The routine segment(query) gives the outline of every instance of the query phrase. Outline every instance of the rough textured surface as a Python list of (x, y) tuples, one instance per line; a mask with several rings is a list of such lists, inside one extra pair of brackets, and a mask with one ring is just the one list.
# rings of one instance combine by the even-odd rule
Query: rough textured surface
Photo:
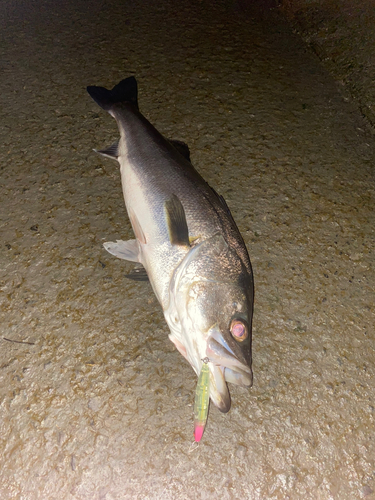
[[(1, 243), (0, 258), (0, 499), (5, 500), (74, 499), (81, 500), (246, 498), (251, 499), (373, 499), (375, 490), (374, 385), (375, 334), (374, 329), (374, 141), (367, 124), (355, 106), (345, 100), (333, 80), (275, 13), (248, 8), (244, 2), (164, 1), (147, 5), (144, 1), (124, 2), (39, 0), (1, 3), (1, 58), (3, 70), (0, 86)], [(117, 135), (115, 122), (92, 102), (84, 88), (91, 84), (110, 86), (131, 73), (138, 77), (142, 112), (167, 136), (188, 142), (194, 163), (212, 186), (225, 196), (247, 244), (254, 267), (256, 290), (253, 349), (255, 382), (251, 391), (232, 387), (232, 410), (225, 416), (212, 407), (202, 443), (193, 445), (193, 406), (196, 375), (169, 341), (160, 307), (147, 284), (126, 281), (127, 264), (105, 253), (102, 241), (132, 237), (123, 202), (117, 165), (96, 156), (91, 149), (111, 144)]]
[(342, 91), (350, 98), (354, 98), (363, 114), (375, 128), (375, 4), (374, 0), (362, 0), (358, 2), (351, 0), (281, 0), (280, 5), (296, 30), (319, 57), (323, 64), (343, 87)]

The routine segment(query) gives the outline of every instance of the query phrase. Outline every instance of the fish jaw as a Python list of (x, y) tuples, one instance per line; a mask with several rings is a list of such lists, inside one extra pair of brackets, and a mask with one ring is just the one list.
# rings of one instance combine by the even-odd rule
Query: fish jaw
[(218, 327), (216, 326), (211, 330), (209, 338), (207, 342), (206, 354), (209, 360), (214, 364), (220, 366), (224, 369), (224, 375), (227, 382), (230, 382), (243, 387), (248, 387), (252, 386), (253, 378), (251, 367), (243, 356), (235, 355), (231, 348), (225, 340)]
[(252, 368), (244, 359), (240, 359), (234, 355), (217, 326), (215, 325), (211, 332), (210, 336), (207, 342), (206, 353), (212, 367), (212, 378), (214, 382), (211, 384), (210, 397), (219, 410), (225, 413), (230, 409), (231, 403), (229, 391), (227, 385), (228, 382), (243, 387), (250, 387), (253, 381)]

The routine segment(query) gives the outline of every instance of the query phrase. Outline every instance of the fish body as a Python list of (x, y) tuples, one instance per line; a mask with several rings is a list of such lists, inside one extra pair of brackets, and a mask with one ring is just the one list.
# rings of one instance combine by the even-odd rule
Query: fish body
[(136, 279), (148, 278), (159, 301), (170, 329), (170, 339), (199, 376), (205, 358), (209, 358), (210, 398), (221, 411), (229, 411), (230, 399), (227, 382), (249, 387), (252, 383), (251, 356), (251, 329), (253, 305), (253, 281), (251, 265), (244, 242), (223, 198), (215, 192), (192, 166), (187, 146), (182, 143), (165, 139), (138, 110), (137, 83), (133, 76), (122, 81), (111, 90), (100, 87), (87, 87), (88, 92), (95, 101), (116, 119), (120, 133), (120, 139), (107, 149), (98, 152), (119, 162), (125, 204), (135, 236), (134, 240), (104, 243), (105, 248), (117, 257), (136, 262), (137, 266), (129, 277)]

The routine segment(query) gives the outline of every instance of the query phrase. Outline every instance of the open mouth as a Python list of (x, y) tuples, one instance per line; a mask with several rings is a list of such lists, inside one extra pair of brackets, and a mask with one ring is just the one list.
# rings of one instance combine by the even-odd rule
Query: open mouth
[(252, 371), (242, 353), (235, 355), (233, 351), (223, 337), (218, 331), (213, 331), (209, 339), (207, 345), (206, 354), (210, 362), (211, 375), (210, 396), (214, 404), (223, 412), (227, 412), (230, 408), (231, 402), (227, 382), (244, 387), (250, 387), (252, 384)]

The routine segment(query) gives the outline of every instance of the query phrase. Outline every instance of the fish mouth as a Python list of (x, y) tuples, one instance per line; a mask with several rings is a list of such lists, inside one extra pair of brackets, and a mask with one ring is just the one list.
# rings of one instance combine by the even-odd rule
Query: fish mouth
[(210, 362), (211, 377), (210, 392), (210, 396), (213, 402), (221, 412), (225, 412), (229, 411), (231, 404), (230, 394), (227, 386), (227, 382), (244, 387), (250, 387), (253, 381), (253, 377), (251, 368), (242, 353), (235, 354), (218, 330), (214, 330), (207, 342), (206, 354)]

